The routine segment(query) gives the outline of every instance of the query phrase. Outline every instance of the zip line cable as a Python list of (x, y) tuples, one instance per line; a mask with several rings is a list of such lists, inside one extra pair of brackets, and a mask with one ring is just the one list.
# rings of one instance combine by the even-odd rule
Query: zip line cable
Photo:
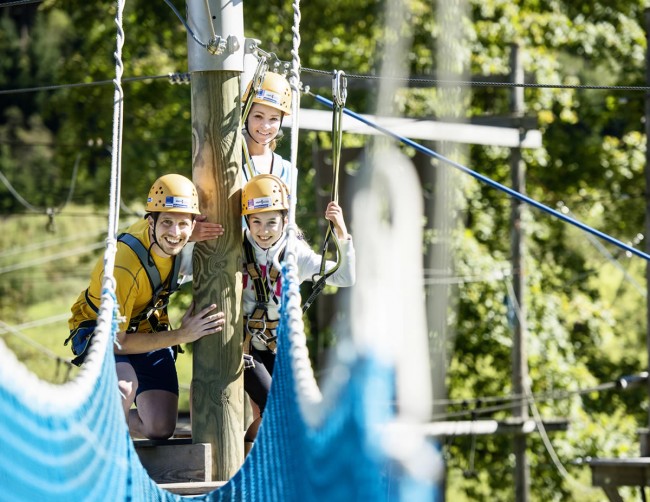
[(81, 154), (82, 153), (78, 153), (76, 158), (71, 177), (70, 185), (66, 199), (59, 207), (55, 208), (50, 207), (44, 208), (37, 208), (27, 201), (13, 186), (0, 169), (0, 180), (19, 203), (30, 211), (49, 215), (51, 218), (56, 214), (60, 213), (67, 205), (71, 201), (75, 188)]
[[(573, 84), (542, 84), (522, 83), (500, 82), (487, 80), (479, 82), (427, 79), (412, 77), (384, 77), (369, 75), (352, 74), (346, 73), (346, 77), (371, 80), (392, 79), (404, 82), (421, 83), (429, 83), (432, 87), (438, 84), (462, 87), (470, 86), (477, 87), (503, 87), (508, 88), (512, 87), (557, 89), (596, 90), (628, 91), (643, 92), (650, 91), (650, 86), (627, 86), (607, 85)], [(114, 80), (100, 80), (100, 81), (65, 84), (56, 84), (36, 87), (17, 89), (0, 89), (0, 95), (15, 94), (83, 87), (88, 87), (112, 84)], [(173, 84), (188, 84), (191, 78), (188, 72), (173, 72), (163, 75), (144, 76), (123, 78), (122, 83), (167, 79)], [(301, 71), (331, 75), (332, 71), (319, 70), (301, 67)], [(200, 45), (207, 46), (199, 41)]]
[[(649, 255), (579, 221), (567, 216), (556, 210), (542, 204), (533, 199), (472, 170), (467, 167), (413, 141), (397, 134), (344, 107), (343, 112), (361, 122), (429, 156), (437, 159), (452, 166), (492, 187), (502, 191), (511, 196), (536, 208), (548, 213), (565, 222), (573, 225), (629, 252), (650, 262), (650, 255)], [(331, 108), (335, 105), (327, 98), (308, 92), (307, 93), (314, 97), (317, 101)]]
[(14, 1), (8, 1), (0, 3), (0, 7), (4, 8), (17, 6), (21, 6), (35, 3), (39, 3), (43, 1), (44, 0), (16, 0)]
[[(510, 410), (514, 407), (524, 403), (530, 404), (532, 397), (529, 395), (517, 395), (517, 397), (495, 405), (480, 407), (481, 402), (479, 398), (474, 399), (477, 406), (463, 410), (435, 414), (430, 417), (434, 421), (446, 420), (452, 418), (459, 418), (469, 416), (475, 416), (486, 415)], [(581, 389), (573, 391), (560, 391), (553, 393), (534, 395), (536, 401), (557, 401), (571, 398), (576, 395), (580, 395), (621, 388), (618, 381), (605, 383), (590, 389)]]
[[(614, 381), (601, 384), (592, 387), (569, 390), (565, 390), (541, 393), (535, 394), (535, 398), (539, 401), (550, 401), (567, 399), (574, 396), (588, 394), (610, 390), (616, 388), (627, 388), (631, 385), (624, 385), (622, 382), (642, 380), (645, 376), (641, 375), (624, 376)], [(485, 403), (513, 403), (517, 404), (526, 400), (527, 396), (523, 394), (514, 394), (506, 396), (486, 396), (474, 398), (460, 399), (448, 399), (434, 400), (434, 404), (438, 405), (457, 406), (465, 406), (472, 405), (479, 406)]]
[[(610, 263), (620, 271), (628, 282), (630, 282), (641, 296), (646, 297), (647, 293), (646, 288), (640, 285), (617, 258), (598, 240), (589, 234), (585, 234), (587, 239), (607, 260)], [(562, 209), (566, 211), (569, 216), (574, 217), (574, 215), (567, 205), (563, 205)]]
[[(83, 238), (87, 238), (89, 236), (87, 232), (82, 233), (84, 234), (77, 234), (60, 238), (37, 242), (33, 242), (27, 245), (19, 247), (14, 247), (0, 252), (0, 259), (10, 257), (16, 255), (24, 255), (30, 252), (39, 251), (55, 246), (59, 246), (71, 242), (77, 242)], [(94, 239), (103, 235), (105, 232), (98, 232), (92, 236)]]
[(18, 338), (22, 341), (30, 345), (41, 353), (52, 359), (56, 360), (57, 362), (61, 362), (71, 366), (71, 362), (70, 359), (62, 357), (52, 351), (43, 345), (30, 338), (14, 327), (0, 320), (0, 335), (4, 336), (4, 334), (10, 334)]
[(96, 243), (74, 248), (54, 254), (17, 264), (0, 267), (0, 275), (11, 272), (24, 269), (62, 259), (90, 253), (102, 248), (105, 247), (105, 241), (103, 240), (100, 242)]
[(33, 212), (42, 213), (46, 210), (40, 209), (32, 205), (21, 196), (14, 188), (10, 182), (0, 170), (0, 179), (7, 189), (14, 197), (17, 201), (27, 209)]
[[(42, 91), (84, 87), (90, 87), (103, 85), (114, 84), (114, 79), (104, 80), (90, 82), (42, 86), (22, 89), (10, 89), (0, 90), (0, 95), (16, 94)], [(152, 80), (165, 79), (171, 79), (173, 75), (183, 75), (181, 74), (171, 73), (166, 75), (133, 77), (125, 78), (121, 82), (131, 82)]]
[[(432, 87), (440, 85), (446, 87), (509, 87), (561, 89), (579, 89), (602, 90), (641, 91), (650, 91), (650, 86), (627, 86), (623, 85), (619, 86), (603, 85), (575, 84), (553, 84), (549, 83), (545, 84), (504, 82), (490, 81), (473, 81), (451, 80), (434, 79), (407, 77), (397, 77), (355, 74), (346, 73), (346, 77), (371, 80), (392, 80), (396, 81), (431, 84)], [(305, 73), (326, 74), (332, 74), (324, 70), (313, 69), (309, 68), (301, 68)]]

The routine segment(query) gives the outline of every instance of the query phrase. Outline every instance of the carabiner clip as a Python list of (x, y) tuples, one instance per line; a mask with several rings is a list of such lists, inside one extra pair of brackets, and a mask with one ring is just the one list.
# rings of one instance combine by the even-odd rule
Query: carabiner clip
[[(254, 319), (249, 317), (246, 322), (246, 331), (252, 336), (257, 337), (259, 332), (260, 333), (264, 333), (266, 330), (266, 320), (264, 319)], [(257, 323), (261, 322), (263, 327), (259, 328), (251, 328), (250, 325), (251, 321)]]
[(333, 102), (340, 107), (344, 106), (347, 98), (347, 80), (344, 71), (340, 70), (333, 70), (332, 83), (332, 90)]

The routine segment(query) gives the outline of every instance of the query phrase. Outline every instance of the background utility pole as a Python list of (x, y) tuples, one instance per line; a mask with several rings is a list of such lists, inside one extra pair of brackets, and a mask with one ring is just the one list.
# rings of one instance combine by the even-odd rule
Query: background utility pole
[(201, 46), (188, 32), (188, 59), (191, 76), (192, 146), (193, 179), (199, 193), (201, 211), (210, 221), (222, 223), (226, 233), (218, 239), (195, 244), (193, 260), (193, 288), (195, 305), (198, 309), (213, 303), (226, 314), (226, 325), (221, 333), (201, 339), (193, 345), (192, 414), (192, 438), (194, 443), (210, 443), (212, 447), (212, 481), (229, 480), (243, 464), (244, 401), (242, 357), (241, 284), (241, 185), (240, 84), (244, 48), (242, 3), (225, 0), (187, 0), (188, 23), (197, 39), (209, 46), (209, 50)]
[[(645, 161), (645, 253), (650, 253), (650, 142), (647, 141), (650, 136), (650, 93), (646, 91), (645, 96), (645, 136), (646, 140)], [(650, 293), (646, 298), (646, 351), (650, 357)], [(641, 456), (650, 456), (650, 441), (646, 433), (645, 437), (641, 436)], [(647, 45), (646, 53), (645, 74), (646, 85), (650, 85), (650, 45)], [(650, 9), (645, 9), (643, 13), (645, 21), (646, 42), (650, 43)], [(646, 288), (650, 292), (650, 263), (646, 261), (645, 272)], [(650, 400), (650, 379), (648, 379), (648, 397)], [(648, 412), (648, 427), (650, 427), (650, 409)]]
[[(525, 251), (524, 238), (522, 227), (522, 215), (524, 208), (524, 203), (512, 197), (511, 208), (511, 238), (512, 272), (514, 302), (513, 309), (515, 313), (513, 320), (512, 385), (514, 395), (524, 395), (526, 391), (525, 380), (528, 376), (526, 341), (527, 332), (526, 323), (526, 310), (524, 301), (525, 281), (524, 256)], [(527, 502), (529, 498), (530, 476), (526, 453), (526, 434), (514, 434), (513, 445), (515, 457), (515, 501), (520, 502)], [(511, 148), (511, 170), (512, 188), (525, 195), (525, 166), (521, 156), (521, 147)], [(512, 83), (520, 84), (524, 82), (524, 74), (520, 56), (520, 50), (518, 44), (512, 44), (510, 58)], [(523, 116), (524, 108), (524, 96), (523, 87), (513, 86), (511, 93), (511, 111), (514, 118)], [(523, 420), (528, 418), (527, 400), (523, 399), (513, 410), (513, 415)]]

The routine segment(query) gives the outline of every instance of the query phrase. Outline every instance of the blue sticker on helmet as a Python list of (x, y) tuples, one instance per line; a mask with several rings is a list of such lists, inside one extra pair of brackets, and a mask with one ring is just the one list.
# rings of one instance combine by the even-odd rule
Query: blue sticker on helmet
[(171, 208), (191, 209), (191, 198), (172, 196), (166, 196), (164, 207)]

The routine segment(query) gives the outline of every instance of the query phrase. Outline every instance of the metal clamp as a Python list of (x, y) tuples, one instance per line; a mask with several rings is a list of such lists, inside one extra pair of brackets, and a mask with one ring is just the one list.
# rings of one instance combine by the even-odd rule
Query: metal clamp
[(191, 79), (190, 75), (191, 74), (187, 72), (185, 73), (169, 73), (168, 76), (169, 79), (171, 84), (189, 84)]
[(258, 50), (258, 47), (261, 42), (260, 40), (252, 38), (245, 38), (244, 45), (244, 50), (245, 54), (256, 54)]
[(332, 81), (332, 90), (333, 102), (340, 107), (344, 106), (347, 98), (347, 80), (345, 74), (342, 70), (333, 70)]
[(221, 55), (226, 51), (230, 54), (235, 53), (239, 49), (240, 45), (238, 40), (236, 36), (230, 35), (226, 38), (224, 38), (219, 35), (215, 35), (215, 36), (211, 38), (206, 47), (209, 53), (213, 55)]

